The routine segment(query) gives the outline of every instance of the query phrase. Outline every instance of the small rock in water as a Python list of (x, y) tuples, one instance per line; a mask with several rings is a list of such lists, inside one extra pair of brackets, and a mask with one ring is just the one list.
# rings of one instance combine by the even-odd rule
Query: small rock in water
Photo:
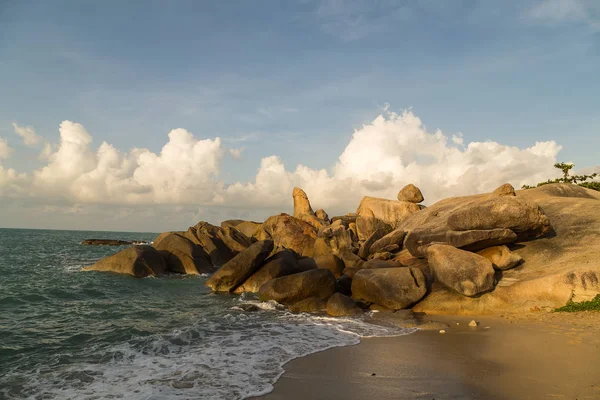
[(376, 376), (376, 373), (372, 373), (371, 376)]
[(443, 330), (443, 329), (438, 332), (441, 334), (445, 334), (446, 332), (446, 330)]
[(238, 306), (244, 311), (248, 312), (252, 312), (259, 311), (260, 309), (257, 305), (253, 304), (242, 304)]
[(478, 325), (478, 323), (474, 320), (472, 320), (469, 324), (470, 327), (477, 327)]

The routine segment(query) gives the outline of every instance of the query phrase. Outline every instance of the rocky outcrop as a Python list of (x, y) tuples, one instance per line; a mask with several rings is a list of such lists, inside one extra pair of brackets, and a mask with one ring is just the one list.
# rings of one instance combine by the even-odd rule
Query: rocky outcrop
[(426, 280), (423, 274), (420, 270), (412, 268), (401, 267), (399, 268), (363, 269), (357, 272), (354, 276), (351, 289), (353, 298), (359, 300), (380, 305), (394, 310), (403, 309), (419, 301), (427, 293)]
[(317, 230), (323, 227), (325, 223), (324, 219), (318, 218), (314, 212), (310, 204), (308, 197), (305, 192), (301, 189), (297, 187), (293, 189), (293, 197), (294, 209), (293, 216), (296, 218), (306, 222), (312, 226)]
[(420, 203), (424, 201), (424, 198), (419, 188), (412, 184), (408, 184), (400, 190), (397, 197), (399, 201), (403, 202)]
[(435, 280), (446, 287), (466, 296), (474, 296), (492, 290), (495, 284), (494, 276), (495, 272), (492, 263), (485, 257), (447, 245), (439, 245), (435, 244), (428, 247), (427, 252), (427, 259)]
[(232, 250), (236, 254), (242, 251), (248, 247), (257, 240), (247, 236), (235, 228), (233, 227), (226, 227), (219, 230), (218, 236), (228, 248)]
[(323, 311), (325, 311), (327, 307), (327, 302), (317, 297), (310, 297), (293, 304), (288, 307), (291, 312), (297, 313), (304, 312), (309, 313), (313, 313)]
[(335, 291), (335, 278), (329, 269), (315, 269), (299, 273), (270, 280), (261, 287), (258, 293), (259, 298), (264, 301), (274, 300), (282, 304), (293, 304), (305, 299), (312, 297), (316, 297), (323, 300), (328, 299)]
[(145, 245), (134, 246), (121, 251), (111, 256), (103, 258), (91, 266), (83, 268), (84, 271), (94, 271), (111, 272), (130, 275), (137, 278), (143, 278), (149, 276), (160, 276), (167, 273), (167, 266), (164, 260), (156, 249), (151, 246)]
[(191, 274), (210, 273), (215, 270), (211, 262), (210, 257), (201, 246), (196, 244), (181, 234), (177, 233), (166, 233), (157, 237), (153, 246), (165, 260), (168, 272), (183, 274)]
[(482, 256), (486, 258), (492, 262), (494, 268), (498, 270), (507, 270), (515, 267), (523, 261), (522, 257), (517, 254), (513, 253), (505, 246), (494, 246), (477, 252), (477, 254)]
[(209, 278), (205, 284), (210, 287), (213, 291), (222, 292), (229, 292), (233, 290), (247, 279), (258, 269), (273, 250), (274, 244), (272, 240), (264, 240), (253, 244), (229, 261)]
[(269, 218), (263, 223), (260, 229), (261, 233), (258, 234), (257, 238), (263, 239), (273, 239), (276, 248), (286, 248), (294, 251), (303, 256), (312, 257), (317, 231), (314, 227), (306, 222), (288, 215), (289, 214), (280, 214)]
[(269, 257), (261, 267), (245, 281), (233, 291), (233, 293), (240, 294), (246, 292), (257, 293), (262, 285), (272, 279), (300, 272), (302, 272), (295, 257), (294, 253), (286, 249), (276, 253)]
[(326, 306), (327, 314), (336, 317), (357, 315), (362, 314), (363, 310), (357, 306), (355, 302), (350, 298), (340, 293), (336, 293), (331, 296), (327, 302)]

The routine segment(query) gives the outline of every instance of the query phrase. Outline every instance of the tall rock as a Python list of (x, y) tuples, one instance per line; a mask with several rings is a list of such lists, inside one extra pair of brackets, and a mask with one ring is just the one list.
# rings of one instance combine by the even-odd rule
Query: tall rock
[(326, 223), (317, 217), (311, 206), (307, 195), (302, 189), (295, 187), (293, 190), (293, 197), (294, 209), (293, 216), (308, 223), (314, 227), (318, 230)]

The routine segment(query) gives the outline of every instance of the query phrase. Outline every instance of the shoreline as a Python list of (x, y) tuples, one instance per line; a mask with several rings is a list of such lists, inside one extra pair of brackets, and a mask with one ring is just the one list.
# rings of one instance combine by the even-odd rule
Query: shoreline
[[(470, 399), (600, 399), (600, 326), (600, 312), (581, 312), (577, 313), (550, 313), (496, 317), (432, 316), (436, 329), (419, 331), (412, 334), (395, 337), (363, 338), (358, 345), (333, 348), (292, 360), (283, 366), (285, 372), (276, 382), (271, 393), (251, 399), (281, 400), (286, 399)], [(480, 323), (476, 328), (467, 326), (473, 318)], [(439, 327), (443, 328), (443, 324), (447, 325), (445, 334), (439, 333)]]

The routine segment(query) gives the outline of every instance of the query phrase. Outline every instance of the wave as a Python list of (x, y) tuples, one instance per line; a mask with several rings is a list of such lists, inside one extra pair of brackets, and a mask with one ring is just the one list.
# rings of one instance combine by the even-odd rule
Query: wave
[[(369, 314), (359, 318), (337, 318), (306, 314), (292, 314), (274, 302), (260, 302), (243, 296), (222, 314), (205, 312), (187, 326), (167, 333), (133, 338), (129, 341), (108, 346), (92, 346), (77, 356), (78, 362), (41, 367), (27, 373), (25, 380), (20, 372), (9, 374), (0, 380), (0, 393), (7, 398), (78, 398), (153, 399), (243, 399), (268, 393), (273, 390), (273, 385), (284, 372), (283, 366), (293, 359), (336, 347), (358, 344), (363, 337), (397, 336), (411, 333), (416, 330), (381, 326), (369, 323)], [(258, 311), (244, 312), (245, 305), (255, 305)]]

